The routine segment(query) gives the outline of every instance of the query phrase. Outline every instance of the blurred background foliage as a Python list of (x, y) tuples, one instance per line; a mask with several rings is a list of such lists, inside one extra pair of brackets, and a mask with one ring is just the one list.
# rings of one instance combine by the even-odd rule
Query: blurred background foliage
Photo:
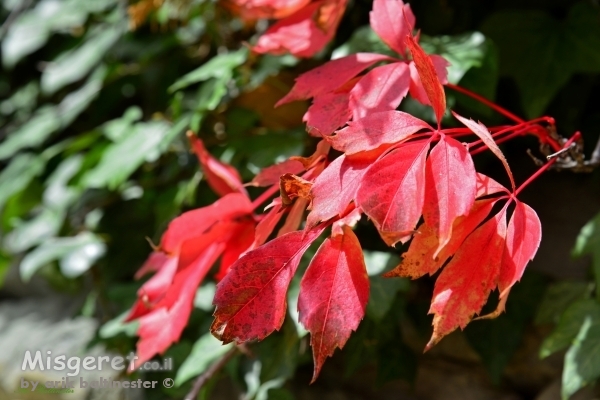
[[(157, 243), (168, 222), (183, 211), (212, 203), (216, 198), (205, 183), (183, 133), (189, 128), (198, 133), (215, 156), (237, 167), (247, 182), (262, 168), (291, 156), (311, 154), (315, 143), (304, 131), (302, 116), (309, 104), (298, 102), (274, 109), (274, 103), (287, 93), (298, 74), (319, 64), (357, 51), (390, 52), (368, 25), (369, 0), (350, 1), (334, 41), (314, 59), (251, 54), (244, 42), (254, 43), (266, 21), (246, 24), (213, 0), (2, 0), (0, 29), (2, 72), (0, 73), (0, 284), (5, 298), (40, 294), (19, 282), (36, 282), (48, 290), (68, 294), (78, 304), (78, 314), (98, 319), (103, 324), (94, 342), (125, 354), (135, 348), (135, 324), (122, 324), (141, 283), (132, 277), (151, 250), (146, 239)], [(406, 392), (422, 394), (417, 398), (446, 398), (424, 395), (422, 376), (428, 357), (459, 358), (462, 351), (474, 368), (484, 366), (491, 390), (510, 390), (523, 398), (535, 398), (555, 376), (544, 377), (540, 383), (524, 384), (506, 369), (535, 331), (539, 339), (532, 351), (542, 357), (563, 351), (562, 394), (566, 398), (600, 376), (600, 213), (582, 228), (575, 244), (575, 236), (544, 230), (544, 241), (574, 248), (573, 257), (584, 257), (581, 273), (561, 273), (562, 264), (529, 269), (522, 282), (513, 289), (507, 313), (496, 320), (471, 324), (466, 331), (446, 340), (449, 345), (424, 356), (419, 354), (429, 334), (430, 318), (426, 315), (433, 285), (427, 278), (416, 282), (381, 279), (381, 272), (392, 267), (403, 249), (390, 252), (367, 222), (358, 225), (373, 286), (366, 317), (343, 351), (338, 351), (318, 382), (308, 389), (312, 364), (305, 330), (289, 316), (281, 332), (258, 344), (251, 344), (248, 355), (238, 355), (202, 389), (201, 399), (213, 393), (242, 393), (245, 399), (276, 399), (312, 398), (330, 387), (346, 388), (345, 398), (369, 398), (372, 387), (385, 387), (386, 382), (407, 381)], [(449, 81), (466, 87), (529, 119), (545, 114), (556, 118), (561, 135), (582, 130), (589, 156), (598, 137), (600, 123), (600, 9), (595, 1), (488, 1), (475, 0), (424, 0), (410, 2), (422, 31), (421, 44), (429, 52), (443, 55), (451, 62)], [(173, 358), (176, 372), (153, 375), (175, 378), (177, 388), (146, 392), (146, 399), (183, 398), (194, 379), (228, 350), (208, 333), (215, 282), (208, 281), (197, 291), (195, 310), (180, 341), (166, 353)], [(501, 123), (503, 119), (475, 101), (448, 90), (450, 107), (487, 123)], [(565, 176), (593, 198), (581, 210), (600, 210), (599, 172), (585, 177)], [(527, 147), (536, 148), (535, 139), (505, 146), (522, 178), (536, 168), (524, 155)], [(426, 119), (433, 119), (431, 110), (407, 98), (402, 104), (403, 109)], [(576, 215), (571, 221), (578, 228), (593, 215), (577, 213), (578, 203), (557, 206)], [(295, 280), (289, 295), (290, 315), (294, 316), (298, 282)], [(478, 159), (482, 168), (494, 176), (497, 171), (485, 158)], [(352, 380), (364, 376), (364, 387), (356, 395)], [(553, 185), (553, 171), (544, 184)]]

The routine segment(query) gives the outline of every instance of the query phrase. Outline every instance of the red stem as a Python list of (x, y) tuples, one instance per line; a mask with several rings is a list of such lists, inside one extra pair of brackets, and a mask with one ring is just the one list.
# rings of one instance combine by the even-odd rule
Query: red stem
[(501, 107), (479, 95), (469, 90), (453, 84), (447, 84), (446, 86), (449, 88), (464, 94), (482, 103), (508, 118), (518, 123), (524, 123), (525, 121), (507, 110)]

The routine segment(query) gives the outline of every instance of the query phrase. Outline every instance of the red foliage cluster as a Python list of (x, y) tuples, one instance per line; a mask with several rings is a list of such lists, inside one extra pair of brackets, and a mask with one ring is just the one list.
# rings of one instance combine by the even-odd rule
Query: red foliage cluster
[(253, 51), (260, 53), (282, 54), (289, 53), (299, 57), (311, 57), (321, 50), (333, 37), (343, 15), (348, 1), (346, 0), (226, 0), (225, 4), (242, 18), (246, 20), (254, 20), (260, 18), (278, 19), (278, 21), (271, 26), (267, 30), (258, 40), (257, 44), (253, 47)]
[[(430, 313), (434, 314), (432, 336), (427, 349), (458, 327), (463, 328), (480, 312), (492, 290), (499, 289), (501, 304), (492, 317), (501, 312), (511, 287), (521, 278), (526, 264), (534, 257), (541, 239), (541, 225), (535, 212), (515, 197), (530, 180), (516, 189), (511, 172), (497, 143), (530, 132), (543, 136), (546, 131), (539, 120), (489, 128), (454, 114), (465, 128), (440, 129), (446, 106), (444, 90), (446, 61), (442, 57), (426, 55), (413, 36), (414, 15), (402, 1), (376, 0), (370, 17), (373, 29), (401, 58), (365, 53), (334, 60), (299, 77), (293, 89), (280, 103), (313, 97), (313, 104), (304, 117), (313, 133), (323, 137), (312, 157), (295, 157), (262, 171), (250, 184), (269, 188), (252, 203), (235, 170), (211, 157), (196, 137), (189, 136), (211, 188), (224, 197), (210, 206), (184, 213), (170, 224), (158, 249), (139, 272), (157, 271), (142, 288), (128, 319), (140, 318), (138, 354), (143, 362), (178, 340), (189, 316), (196, 289), (214, 262), (221, 257), (212, 333), (226, 343), (260, 340), (281, 327), (286, 313), (286, 293), (304, 252), (330, 226), (330, 235), (321, 245), (302, 278), (298, 304), (300, 322), (309, 330), (315, 363), (314, 381), (327, 357), (344, 345), (363, 317), (369, 295), (369, 282), (359, 241), (351, 229), (364, 213), (374, 223), (382, 239), (390, 246), (412, 240), (399, 265), (385, 275), (415, 278), (441, 271), (435, 285)], [(475, 170), (472, 155), (489, 148), (503, 162), (511, 183), (510, 190)], [(437, 128), (396, 108), (407, 93), (433, 108), (437, 121)], [(297, 1), (267, 12), (295, 15), (324, 2)], [(256, 216), (255, 209), (279, 191), (280, 196), (273, 199), (266, 213)], [(284, 215), (286, 219), (274, 239), (267, 241)], [(330, 147), (343, 154), (330, 161)], [(278, 1), (256, 1), (244, 3), (276, 5)], [(305, 226), (298, 231), (308, 209)], [(469, 143), (461, 141), (468, 137), (477, 138)]]

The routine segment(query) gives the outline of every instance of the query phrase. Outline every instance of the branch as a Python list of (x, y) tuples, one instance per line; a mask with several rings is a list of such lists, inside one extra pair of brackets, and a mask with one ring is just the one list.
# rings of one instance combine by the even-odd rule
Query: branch
[(220, 359), (209, 367), (205, 372), (198, 376), (192, 388), (185, 397), (184, 400), (193, 400), (197, 399), (198, 394), (201, 389), (208, 380), (209, 380), (224, 367), (231, 358), (239, 351), (238, 347), (235, 347), (223, 355)]

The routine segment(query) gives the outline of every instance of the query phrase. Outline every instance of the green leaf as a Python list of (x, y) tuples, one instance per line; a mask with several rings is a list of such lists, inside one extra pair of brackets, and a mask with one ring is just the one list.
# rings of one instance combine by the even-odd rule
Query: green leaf
[(46, 265), (58, 259), (61, 271), (66, 277), (72, 278), (76, 277), (87, 271), (96, 260), (104, 254), (106, 247), (104, 243), (95, 235), (89, 232), (83, 232), (73, 237), (52, 238), (47, 240), (41, 245), (26, 255), (21, 262), (20, 267), (21, 279), (26, 282), (29, 281), (35, 272)]
[(97, 95), (102, 86), (102, 82), (106, 73), (106, 67), (100, 66), (93, 73), (82, 87), (66, 96), (57, 106), (45, 106), (39, 109), (30, 120), (19, 128), (9, 134), (7, 139), (0, 144), (0, 160), (11, 157), (19, 151), (25, 148), (36, 147), (40, 145), (53, 133), (70, 125), (77, 116), (86, 109), (91, 102)]
[(0, 252), (0, 288), (3, 286), (6, 275), (9, 270), (11, 263), (11, 258), (5, 255), (4, 253)]
[(34, 8), (23, 13), (12, 23), (2, 43), (2, 57), (5, 67), (11, 68), (24, 57), (32, 53), (43, 46), (53, 32), (62, 31), (67, 32), (72, 29), (83, 26), (89, 14), (104, 11), (115, 4), (117, 0), (100, 0), (90, 1), (66, 0), (62, 1), (44, 0), (37, 3)]
[(364, 251), (365, 263), (367, 267), (367, 272), (370, 278), (370, 294), (366, 312), (367, 316), (376, 321), (381, 321), (389, 310), (395, 298), (398, 291), (407, 291), (410, 285), (410, 280), (401, 278), (383, 278), (381, 274), (399, 264), (399, 258), (394, 254), (386, 252), (370, 251)]
[(61, 122), (62, 128), (69, 126), (90, 104), (97, 96), (102, 87), (103, 81), (107, 73), (107, 66), (101, 65), (94, 70), (83, 86), (66, 96), (57, 107), (57, 111)]
[(81, 191), (73, 187), (68, 186), (69, 181), (78, 173), (83, 163), (83, 155), (77, 154), (64, 160), (46, 181), (47, 187), (43, 195), (43, 203), (47, 206), (54, 209), (66, 209), (81, 193)]
[(260, 57), (256, 66), (253, 67), (252, 74), (246, 90), (251, 90), (256, 88), (262, 84), (268, 77), (277, 75), (280, 71), (286, 67), (293, 67), (297, 65), (299, 61), (299, 59), (290, 54), (278, 56), (267, 54)]
[(562, 398), (566, 400), (581, 388), (591, 383), (600, 376), (600, 305), (597, 305), (596, 311), (586, 315), (574, 340), (572, 345), (566, 353), (562, 379)]
[(571, 345), (579, 332), (587, 317), (595, 320), (600, 319), (600, 304), (593, 300), (589, 299), (584, 299), (576, 302), (567, 308), (561, 317), (557, 326), (554, 330), (543, 342), (540, 349), (540, 357), (544, 358)]
[(32, 117), (18, 129), (8, 134), (7, 138), (0, 144), (0, 161), (11, 157), (21, 150), (28, 147), (36, 147), (43, 143), (49, 136), (60, 128), (61, 124), (60, 118), (57, 114), (55, 107), (49, 106), (45, 106), (38, 109)]
[(120, 37), (124, 31), (123, 26), (115, 25), (96, 26), (83, 40), (81, 46), (63, 53), (44, 70), (41, 79), (41, 85), (42, 91), (46, 94), (51, 94), (69, 84), (77, 81), (83, 78), (101, 61), (105, 54), (114, 44)]
[(20, 59), (42, 47), (49, 37), (50, 33), (46, 24), (36, 11), (30, 11), (21, 15), (12, 25), (2, 43), (2, 57), (4, 66), (10, 68), (14, 66)]
[(482, 25), (482, 31), (494, 40), (499, 47), (501, 64), (501, 73), (514, 78), (521, 93), (521, 101), (526, 114), (531, 118), (541, 115), (552, 99), (575, 72), (600, 72), (600, 25), (598, 19), (600, 14), (599, 7), (589, 2), (579, 2), (571, 8), (566, 21), (559, 21), (544, 12), (536, 10), (501, 11), (494, 14)]
[(24, 189), (31, 181), (34, 178), (43, 172), (45, 164), (45, 160), (41, 157), (28, 153), (23, 153), (15, 156), (8, 165), (0, 173), (0, 210), (9, 198), (13, 195)]
[(115, 318), (105, 323), (99, 330), (99, 337), (103, 339), (108, 339), (116, 336), (122, 333), (129, 337), (135, 337), (139, 326), (139, 320), (135, 320), (130, 322), (124, 322), (131, 311), (127, 310)]
[(53, 210), (48, 208), (44, 208), (33, 218), (25, 222), (18, 223), (14, 229), (6, 235), (3, 241), (3, 246), (9, 253), (18, 253), (26, 250), (33, 246), (43, 242), (57, 234), (63, 222), (65, 215), (64, 210)]
[(39, 89), (37, 81), (32, 81), (20, 88), (9, 98), (0, 103), (0, 113), (7, 115), (14, 113), (24, 114), (29, 116), (35, 106), (37, 101), (37, 97), (39, 93)]
[[(499, 75), (499, 64), (498, 51), (492, 40), (486, 39), (482, 45), (484, 56), (480, 65), (473, 65), (464, 75), (458, 83), (460, 86), (470, 90), (480, 95), (489, 100), (494, 100), (496, 95), (496, 91)], [(491, 108), (472, 98), (461, 93), (457, 92), (453, 94), (457, 99), (458, 103), (473, 112), (476, 112), (487, 117), (493, 113)]]
[(600, 298), (600, 219), (600, 212), (593, 219), (583, 226), (576, 240), (575, 246), (572, 252), (573, 257), (581, 257), (587, 255), (592, 255), (592, 263), (596, 284), (596, 293), (598, 298)]
[(300, 344), (300, 340), (297, 334), (293, 322), (287, 317), (280, 332), (272, 334), (259, 343), (256, 349), (259, 358), (261, 362), (261, 369), (260, 378), (261, 382), (266, 382), (274, 380), (284, 380), (292, 377), (296, 369)]
[(334, 50), (330, 59), (336, 59), (360, 52), (370, 52), (388, 55), (392, 57), (398, 57), (398, 54), (391, 50), (379, 37), (372, 29), (370, 26), (364, 26), (355, 30), (350, 39), (345, 43)]
[(41, 183), (37, 180), (32, 180), (24, 189), (11, 196), (5, 203), (1, 209), (0, 226), (0, 231), (7, 232), (11, 231), (15, 226), (21, 220), (35, 208), (39, 205), (40, 200), (42, 196), (43, 190)]
[(125, 138), (132, 128), (134, 123), (140, 121), (143, 115), (142, 110), (136, 106), (132, 106), (126, 110), (122, 117), (104, 123), (101, 128), (105, 136), (113, 142), (117, 142)]
[(174, 137), (180, 134), (187, 125), (187, 119), (182, 119), (175, 125), (171, 127), (164, 121), (141, 122), (136, 124), (127, 137), (116, 143), (111, 144), (104, 152), (99, 164), (82, 178), (83, 185), (94, 188), (107, 187), (112, 190), (118, 187), (145, 161), (155, 160), (159, 154), (165, 150)]
[(211, 282), (207, 282), (197, 289), (196, 295), (194, 299), (194, 307), (195, 307), (207, 312), (212, 312), (215, 308), (212, 303), (216, 289), (216, 285)]
[(246, 384), (247, 390), (244, 396), (244, 399), (261, 400), (268, 400), (270, 397), (270, 391), (280, 388), (285, 382), (285, 378), (278, 378), (266, 381), (261, 381), (262, 364), (260, 360), (256, 360), (250, 365), (250, 369), (244, 374), (244, 380)]
[(257, 173), (260, 169), (276, 163), (283, 161), (293, 155), (302, 154), (304, 147), (304, 142), (307, 134), (300, 129), (285, 131), (269, 131), (264, 134), (253, 136), (249, 141), (248, 133), (237, 136), (232, 136), (229, 143), (230, 147), (234, 149), (237, 156), (245, 155), (247, 158), (247, 167), (249, 170)]
[[(428, 54), (440, 54), (452, 64), (448, 67), (448, 81), (457, 84), (469, 69), (476, 67), (481, 67), (488, 47), (484, 35), (479, 32), (473, 32), (454, 36), (445, 35), (433, 37), (424, 35), (420, 35), (420, 44)], [(398, 57), (396, 53), (389, 49), (369, 26), (365, 26), (356, 30), (349, 41), (334, 50), (332, 59), (340, 58), (358, 52), (373, 52)]]
[[(47, 238), (56, 234), (60, 228), (68, 207), (76, 200), (82, 192), (78, 189), (68, 186), (69, 181), (79, 172), (83, 162), (83, 156), (76, 154), (62, 161), (45, 182), (46, 187), (42, 197), (42, 207), (36, 217), (24, 223), (17, 224), (16, 228), (7, 235), (4, 241), (4, 245), (7, 250), (14, 253), (22, 251), (32, 246), (40, 243)], [(45, 157), (39, 157), (40, 160)], [(28, 176), (25, 172), (23, 175)]]
[(194, 345), (190, 355), (179, 368), (175, 380), (175, 385), (179, 386), (188, 380), (202, 373), (216, 360), (222, 356), (233, 347), (233, 344), (229, 344), (223, 345), (220, 341), (213, 337), (210, 333), (206, 333), (197, 340)]
[(173, 84), (169, 89), (171, 93), (184, 88), (193, 84), (213, 78), (230, 79), (235, 68), (241, 65), (246, 61), (248, 54), (247, 48), (242, 48), (233, 52), (221, 54), (214, 57), (198, 68), (185, 75)]
[(590, 290), (590, 285), (585, 282), (564, 281), (553, 284), (548, 287), (543, 297), (537, 314), (535, 320), (536, 324), (546, 324), (550, 323), (557, 324), (565, 310), (574, 302), (589, 296)]
[(297, 336), (301, 338), (307, 335), (308, 331), (304, 327), (299, 321), (298, 303), (298, 299), (300, 288), (300, 278), (294, 277), (290, 285), (287, 293), (288, 305), (288, 310), (290, 317), (294, 324), (296, 328)]
[(488, 47), (485, 36), (479, 32), (472, 32), (459, 35), (451, 36), (445, 35), (432, 37), (421, 34), (420, 44), (427, 53), (432, 54), (438, 54), (444, 57), (450, 64), (447, 69), (448, 73), (448, 81), (455, 84), (459, 82), (467, 72), (472, 68), (480, 68), (483, 64)]
[(197, 111), (214, 110), (218, 106), (227, 93), (227, 85), (230, 80), (230, 76), (225, 75), (217, 78), (212, 78), (205, 82), (200, 88), (197, 98)]

